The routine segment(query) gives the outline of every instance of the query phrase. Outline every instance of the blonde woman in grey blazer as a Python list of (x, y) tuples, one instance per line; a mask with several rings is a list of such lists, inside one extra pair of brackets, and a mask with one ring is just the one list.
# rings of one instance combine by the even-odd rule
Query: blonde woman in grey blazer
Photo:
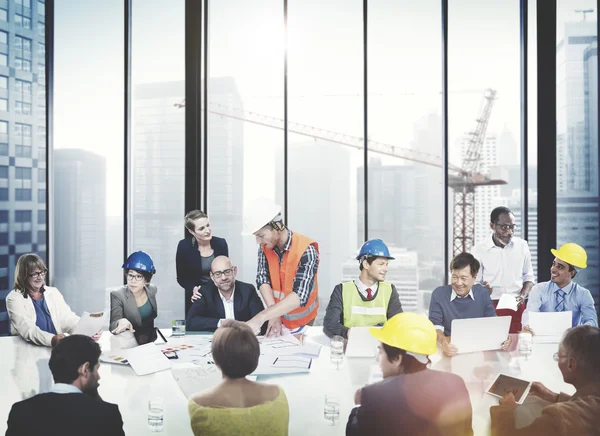
[(158, 309), (156, 299), (157, 287), (150, 283), (152, 276), (156, 273), (151, 257), (143, 251), (139, 251), (130, 255), (123, 266), (128, 283), (118, 290), (111, 292), (111, 308), (110, 329), (113, 334), (119, 334), (127, 330), (132, 331), (139, 345), (157, 340), (154, 324)]

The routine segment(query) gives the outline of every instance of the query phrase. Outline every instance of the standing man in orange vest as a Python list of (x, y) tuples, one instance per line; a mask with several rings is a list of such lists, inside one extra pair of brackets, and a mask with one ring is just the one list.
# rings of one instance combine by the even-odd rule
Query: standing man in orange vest
[(306, 325), (312, 325), (319, 307), (317, 274), (319, 262), (319, 253), (318, 244), (306, 236), (293, 232), (284, 225), (281, 216), (281, 207), (269, 199), (261, 198), (254, 202), (244, 220), (243, 235), (254, 235), (258, 244), (257, 286), (266, 304), (267, 308), (247, 322), (255, 333), (259, 332), (262, 324), (268, 320), (267, 336), (278, 336), (282, 334), (282, 324), (291, 331)]

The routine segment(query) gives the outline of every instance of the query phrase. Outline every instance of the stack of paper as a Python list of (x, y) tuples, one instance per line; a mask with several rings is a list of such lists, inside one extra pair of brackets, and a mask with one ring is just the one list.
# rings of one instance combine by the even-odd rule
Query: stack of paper
[(572, 327), (572, 311), (566, 311), (564, 312), (529, 312), (529, 325), (534, 334), (533, 339), (533, 343), (560, 343), (565, 331)]
[(102, 312), (93, 313), (83, 312), (83, 313), (78, 323), (72, 333), (73, 334), (77, 334), (89, 336), (93, 336), (101, 330), (104, 323), (104, 313)]
[(498, 304), (496, 308), (497, 309), (507, 309), (515, 311), (519, 310), (518, 309), (518, 303), (517, 299), (513, 295), (505, 293), (503, 293), (500, 297)]
[(156, 345), (152, 343), (149, 343), (144, 345), (129, 349), (125, 351), (125, 356), (131, 366), (138, 376), (149, 374), (171, 368), (172, 364)]
[(321, 345), (313, 342), (305, 341), (301, 344), (297, 339), (292, 336), (287, 337), (283, 336), (282, 337), (270, 338), (263, 337), (259, 339), (261, 351), (261, 354), (269, 355), (286, 356), (300, 354), (313, 356), (317, 357), (320, 353)]
[(172, 369), (172, 373), (173, 377), (177, 382), (184, 395), (188, 398), (192, 395), (210, 388), (218, 384), (222, 379), (222, 374), (214, 364), (208, 364), (192, 367), (177, 367)]

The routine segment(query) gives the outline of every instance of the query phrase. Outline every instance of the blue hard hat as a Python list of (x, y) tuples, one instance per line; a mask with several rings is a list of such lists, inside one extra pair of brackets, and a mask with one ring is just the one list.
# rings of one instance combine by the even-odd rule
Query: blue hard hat
[(362, 245), (356, 258), (358, 261), (364, 256), (369, 256), (382, 257), (393, 260), (395, 258), (390, 256), (389, 250), (386, 244), (380, 239), (372, 239), (367, 241)]
[(147, 272), (151, 274), (155, 274), (156, 272), (152, 259), (148, 254), (142, 251), (138, 251), (131, 254), (121, 268), (127, 269), (131, 269), (137, 271)]

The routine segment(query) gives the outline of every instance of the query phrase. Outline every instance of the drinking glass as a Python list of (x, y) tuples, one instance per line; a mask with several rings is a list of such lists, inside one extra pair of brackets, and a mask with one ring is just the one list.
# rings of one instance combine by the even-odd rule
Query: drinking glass
[(172, 336), (184, 336), (186, 333), (185, 320), (176, 320), (172, 321)]
[(335, 365), (338, 370), (343, 361), (344, 353), (344, 337), (336, 335), (331, 338), (330, 343), (330, 362)]
[(325, 394), (324, 409), (324, 419), (331, 421), (331, 425), (333, 426), (337, 425), (339, 421), (340, 409), (340, 402), (339, 397), (335, 394)]
[(527, 356), (531, 355), (532, 351), (532, 337), (531, 333), (527, 332), (521, 332), (518, 336), (518, 348), (521, 355)]
[(155, 398), (148, 401), (148, 427), (151, 432), (163, 432), (164, 412), (164, 404), (162, 398)]

